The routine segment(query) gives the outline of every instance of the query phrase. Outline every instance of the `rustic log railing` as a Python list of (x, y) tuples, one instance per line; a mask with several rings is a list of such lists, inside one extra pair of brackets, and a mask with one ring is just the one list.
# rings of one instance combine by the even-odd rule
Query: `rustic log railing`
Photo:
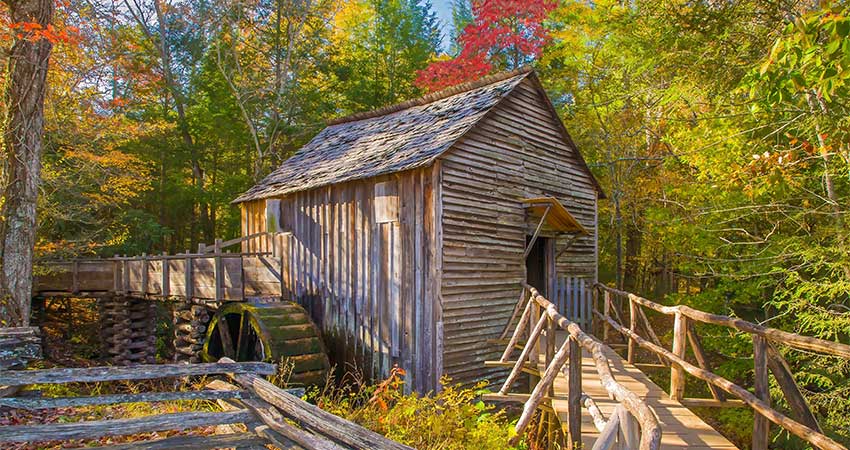
[[(749, 406), (755, 413), (752, 449), (757, 450), (768, 449), (771, 422), (820, 449), (847, 450), (846, 448), (823, 433), (800, 390), (787, 363), (772, 343), (778, 343), (795, 349), (850, 359), (850, 345), (800, 335), (756, 324), (740, 319), (696, 310), (685, 305), (665, 306), (634, 294), (597, 284), (601, 309), (594, 309), (594, 314), (601, 319), (603, 330), (603, 341), (607, 341), (611, 328), (627, 339), (627, 360), (635, 364), (637, 346), (646, 349), (662, 361), (671, 371), (670, 397), (688, 406)], [(693, 323), (717, 325), (734, 329), (752, 336), (754, 359), (754, 393), (712, 372), (710, 365)], [(672, 350), (664, 348), (645, 313), (643, 307), (674, 318)], [(685, 399), (685, 373), (708, 383), (713, 399)], [(795, 420), (770, 406), (769, 372), (773, 374), (791, 409)], [(687, 361), (686, 355), (689, 345), (694, 355), (696, 366)], [(628, 315), (617, 306), (624, 302), (628, 303)], [(723, 391), (738, 398), (738, 402), (727, 399)], [(646, 338), (639, 334), (640, 328), (644, 329)], [(627, 326), (623, 318), (629, 319)]]
[[(566, 376), (568, 385), (568, 421), (566, 429), (568, 448), (581, 448), (581, 406), (586, 406), (601, 434), (593, 450), (603, 450), (612, 449), (620, 435), (620, 448), (631, 449), (652, 450), (660, 448), (661, 430), (655, 416), (647, 405), (635, 394), (616, 381), (611, 371), (601, 342), (583, 331), (579, 326), (559, 313), (555, 304), (544, 298), (534, 287), (524, 284), (524, 291), (528, 300), (511, 338), (500, 360), (486, 363), (495, 366), (507, 366), (513, 368), (498, 393), (486, 396), (487, 400), (519, 400), (524, 402), (523, 412), (515, 427), (517, 434), (512, 444), (522, 436), (538, 408), (552, 411), (551, 402), (554, 397), (554, 382), (560, 372)], [(590, 353), (603, 386), (613, 399), (620, 403), (615, 414), (606, 421), (592, 400), (581, 392), (581, 364), (583, 350)], [(538, 380), (529, 396), (508, 393), (522, 371), (540, 376)], [(516, 348), (521, 348), (520, 356), (514, 362), (509, 359)], [(541, 373), (538, 369), (542, 354), (545, 368)], [(520, 341), (524, 336), (526, 341), (519, 347)], [(564, 342), (558, 345), (559, 336)]]
[[(194, 376), (225, 375), (235, 381), (240, 387), (218, 380), (208, 383), (207, 389), (170, 392), (155, 392), (48, 398), (28, 396), (13, 398), (0, 398), (0, 406), (32, 410), (126, 403), (194, 400), (217, 401), (224, 411), (197, 411), (162, 414), (137, 418), (7, 426), (0, 427), (0, 442), (34, 442), (100, 439), (105, 437), (216, 426), (225, 434), (174, 437), (98, 447), (102, 449), (162, 449), (263, 448), (270, 443), (278, 448), (336, 450), (346, 449), (411, 450), (408, 446), (402, 445), (374, 432), (324, 411), (277, 387), (259, 376), (275, 374), (275, 365), (255, 362), (236, 363), (223, 357), (219, 363), (201, 364), (138, 365), (131, 367), (104, 367), (11, 371), (0, 371), (0, 385), (21, 386), (32, 384), (47, 384), (152, 379)], [(245, 424), (247, 431), (229, 427), (235, 424)]]
[(213, 245), (200, 244), (196, 253), (188, 252), (172, 255), (117, 256), (103, 259), (78, 259), (67, 261), (45, 261), (41, 263), (47, 272), (36, 276), (34, 290), (38, 295), (96, 293), (150, 297), (179, 297), (213, 301), (242, 300), (249, 297), (272, 296), (281, 296), (281, 260), (271, 252), (226, 252), (225, 248), (256, 239), (267, 239), (274, 236), (267, 233), (259, 233), (227, 241), (217, 239)]

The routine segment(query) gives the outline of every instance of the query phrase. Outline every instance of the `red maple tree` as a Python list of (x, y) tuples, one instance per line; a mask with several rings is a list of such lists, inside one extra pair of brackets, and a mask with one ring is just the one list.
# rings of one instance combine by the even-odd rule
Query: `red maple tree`
[(472, 0), (473, 21), (464, 28), (458, 39), (461, 50), (457, 56), (448, 60), (435, 61), (418, 73), (416, 84), (420, 87), (429, 91), (434, 91), (466, 81), (478, 78), (495, 70), (514, 69), (530, 62), (539, 56), (549, 39), (549, 34), (543, 23), (549, 14), (557, 5), (556, 0)]

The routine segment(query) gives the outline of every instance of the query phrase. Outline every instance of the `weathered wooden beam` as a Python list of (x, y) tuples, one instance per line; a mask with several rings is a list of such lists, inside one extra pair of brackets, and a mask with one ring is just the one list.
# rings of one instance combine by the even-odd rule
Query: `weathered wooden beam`
[[(679, 359), (684, 360), (686, 350), (688, 321), (687, 317), (682, 314), (676, 314), (675, 318), (673, 336), (673, 349), (672, 353)], [(685, 372), (681, 365), (674, 363), (671, 368), (670, 397), (675, 400), (680, 401), (684, 398), (685, 384)], [(634, 342), (635, 338), (630, 338), (630, 342)], [(638, 335), (633, 332), (629, 334)]]
[[(530, 300), (526, 305), (514, 331), (511, 338), (507, 344), (506, 348), (501, 357), (500, 360), (504, 361), (507, 360), (517, 344), (528, 321), (531, 313), (531, 307), (532, 303)], [(502, 334), (504, 335), (499, 339), (503, 339), (506, 334), (511, 321), (513, 321), (513, 316), (512, 316)], [(523, 288), (517, 308), (521, 304), (526, 292), (524, 288)], [(516, 315), (516, 307), (513, 314)]]
[(164, 251), (162, 254), (162, 258), (160, 262), (162, 267), (161, 277), (161, 284), (162, 295), (165, 299), (171, 296), (170, 288), (170, 265), (168, 260), (163, 257), (168, 256)]
[[(542, 297), (533, 287), (526, 285), (526, 288), (530, 290), (532, 301), (539, 304), (546, 309), (546, 313), (555, 320), (560, 328), (565, 330), (579, 342), (580, 346), (590, 352), (602, 385), (613, 398), (625, 406), (627, 410), (639, 420), (641, 429), (640, 450), (652, 450), (660, 448), (661, 430), (656, 417), (644, 401), (615, 380), (603, 350), (604, 344), (584, 332), (579, 326), (560, 314), (554, 304)], [(609, 317), (609, 322), (616, 323)]]
[(712, 398), (685, 398), (680, 401), (681, 404), (689, 408), (734, 408), (749, 407), (746, 403), (740, 400), (735, 399), (723, 400), (719, 400)]
[[(745, 389), (720, 376), (695, 366), (678, 357), (668, 350), (647, 341), (637, 336), (633, 336), (639, 345), (664, 357), (674, 364), (678, 364), (688, 373), (697, 378), (711, 383), (742, 400), (749, 406), (772, 422), (821, 449), (836, 450), (847, 450), (847, 448), (825, 435), (784, 415)], [(610, 319), (603, 319), (608, 321), (612, 328), (623, 334), (631, 333), (627, 329)]]
[(542, 330), (548, 318), (545, 314), (541, 315), (531, 332), (528, 341), (522, 351), (514, 366), (499, 392), (501, 394), (506, 394), (510, 389), (514, 382), (517, 378), (525, 362), (531, 354), (532, 350), (535, 346)]
[(624, 409), (622, 405), (618, 405), (614, 410), (611, 416), (597, 438), (592, 447), (592, 450), (611, 450), (615, 446), (620, 429), (620, 412)]
[[(694, 354), (699, 367), (710, 372), (712, 371), (710, 363), (699, 338), (695, 331), (694, 324), (689, 324), (687, 330), (688, 341)], [(713, 398), (716, 400), (722, 401), (726, 400), (725, 394), (718, 388), (711, 383), (707, 383), (708, 386)], [(657, 342), (656, 345), (661, 346)]]
[(0, 385), (16, 386), (20, 385), (54, 383), (91, 382), (148, 379), (232, 373), (239, 374), (249, 373), (264, 375), (272, 375), (276, 372), (274, 364), (258, 362), (242, 362), (236, 363), (178, 364), (146, 364), (129, 367), (66, 368), (22, 371), (0, 371)]
[(3, 428), (0, 438), (0, 442), (36, 442), (48, 440), (96, 439), (105, 436), (117, 436), (168, 430), (181, 430), (199, 427), (246, 422), (254, 419), (254, 414), (246, 410), (241, 410), (230, 412), (194, 412), (165, 414), (139, 418), (92, 421), (56, 424), (7, 426)]
[(805, 398), (802, 394), (794, 378), (791, 369), (786, 361), (775, 347), (768, 343), (767, 348), (767, 361), (768, 367), (773, 374), (791, 408), (796, 418), (802, 423), (817, 431), (822, 432), (820, 425), (811, 410)]
[[(637, 312), (638, 306), (635, 301), (629, 300), (629, 327), (633, 332), (637, 333)], [(633, 339), (629, 339), (628, 343), (627, 354), (627, 361), (631, 364), (635, 362), (635, 343)]]
[[(761, 336), (757, 335), (753, 335), (754, 373), (754, 390), (755, 396), (768, 405), (770, 405), (769, 378), (769, 373), (767, 363), (767, 340)], [(754, 418), (754, 423), (752, 441), (752, 450), (767, 450), (770, 439), (770, 422), (764, 415), (760, 414), (756, 411)]]
[(222, 391), (205, 390), (201, 391), (171, 392), (154, 392), (131, 394), (118, 394), (91, 396), (43, 398), (12, 397), (0, 398), (0, 406), (30, 410), (61, 408), (124, 403), (197, 400), (238, 399), (254, 397), (247, 391)]
[(569, 343), (568, 382), (568, 437), (569, 439), (567, 448), (572, 449), (578, 449), (582, 448), (581, 432), (581, 399), (582, 395), (581, 391), (582, 381), (582, 351), (577, 340), (572, 335), (566, 339)]
[[(368, 448), (378, 450), (412, 450), (411, 447), (397, 443), (379, 434), (334, 415), (287, 393), (269, 382), (251, 373), (244, 374), (229, 374), (236, 382), (277, 408), (285, 415), (294, 420), (309, 430), (326, 436), (337, 442), (357, 448)], [(220, 362), (229, 362), (229, 358), (222, 358)]]
[(624, 296), (663, 314), (674, 315), (678, 312), (689, 318), (700, 322), (724, 326), (752, 334), (760, 335), (774, 342), (779, 342), (794, 348), (850, 358), (850, 345), (825, 340), (796, 334), (772, 328), (766, 327), (740, 319), (722, 315), (708, 313), (691, 308), (685, 305), (665, 306), (628, 292), (617, 290), (601, 284), (597, 284), (598, 287), (608, 292)]
[(74, 450), (96, 449), (101, 450), (186, 450), (205, 449), (238, 448), (255, 447), (264, 448), (268, 441), (254, 433), (241, 433), (214, 435), (176, 436), (162, 439), (132, 442), (128, 443), (93, 447), (82, 447)]

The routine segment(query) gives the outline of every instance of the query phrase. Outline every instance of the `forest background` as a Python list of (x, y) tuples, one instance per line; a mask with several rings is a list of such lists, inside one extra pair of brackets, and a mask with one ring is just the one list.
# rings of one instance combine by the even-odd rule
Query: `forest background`
[[(850, 7), (848, 3), (783, 0), (638, 0), (634, 2), (562, 0), (453, 0), (451, 23), (441, 26), (430, 2), (414, 0), (83, 0), (57, 2), (53, 29), (35, 30), (54, 43), (47, 83), (42, 181), (39, 198), (36, 255), (41, 258), (182, 251), (239, 234), (239, 211), (229, 203), (320, 131), (328, 119), (401, 101), (459, 82), (526, 65), (534, 66), (566, 125), (608, 195), (600, 209), (601, 279), (631, 291), (830, 340), (850, 341), (850, 273), (848, 87), (850, 76)], [(850, 436), (850, 362), (798, 354), (791, 358), (797, 380), (828, 433), (846, 442)], [(717, 333), (705, 343), (719, 363), (718, 372), (735, 381), (750, 378), (749, 343), (741, 336)], [(0, 53), (8, 55), (15, 36), (34, 31), (10, 19), (7, 2), (0, 4)], [(716, 412), (731, 432), (746, 433), (748, 418), (735, 409)], [(0, 70), (0, 85), (9, 76)]]

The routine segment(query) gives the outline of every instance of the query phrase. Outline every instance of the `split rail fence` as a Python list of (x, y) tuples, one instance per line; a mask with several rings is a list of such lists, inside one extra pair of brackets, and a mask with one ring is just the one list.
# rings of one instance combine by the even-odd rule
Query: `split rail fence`
[[(602, 322), (603, 342), (609, 342), (609, 332), (613, 330), (623, 335), (627, 342), (627, 358), (630, 363), (636, 363), (637, 347), (647, 350), (664, 365), (670, 367), (670, 396), (684, 405), (708, 407), (745, 406), (752, 408), (755, 413), (752, 450), (764, 450), (768, 448), (771, 422), (822, 450), (848, 450), (843, 446), (824, 434), (796, 382), (790, 367), (774, 344), (818, 354), (850, 359), (850, 346), (843, 344), (800, 335), (762, 326), (741, 319), (699, 311), (684, 305), (665, 306), (631, 293), (596, 284), (602, 310), (594, 309), (594, 313)], [(753, 343), (754, 373), (754, 393), (714, 373), (694, 324), (708, 324), (730, 328), (750, 335)], [(672, 349), (664, 348), (643, 308), (674, 318)], [(711, 399), (685, 399), (686, 374), (706, 382), (712, 395)], [(769, 387), (769, 372), (773, 375), (791, 409), (793, 419), (771, 406)], [(696, 364), (689, 363), (686, 358), (688, 345), (692, 350)], [(728, 399), (726, 393), (738, 398), (738, 401)], [(644, 336), (638, 333), (642, 327)]]
[[(522, 436), (538, 409), (554, 414), (551, 403), (555, 395), (554, 384), (560, 373), (566, 377), (568, 386), (566, 435), (568, 448), (581, 448), (581, 407), (586, 406), (601, 434), (592, 450), (627, 449), (654, 450), (660, 447), (661, 431), (657, 418), (643, 400), (615, 380), (603, 351), (604, 344), (582, 330), (580, 326), (560, 313), (557, 306), (545, 298), (532, 286), (524, 284), (525, 307), (504, 352), (499, 361), (488, 362), (487, 365), (511, 367), (511, 371), (498, 394), (487, 395), (486, 399), (495, 401), (518, 400), (524, 403), (522, 414), (515, 427), (517, 433), (512, 445)], [(619, 403), (616, 412), (607, 421), (602, 417), (593, 400), (582, 393), (582, 351), (591, 355), (601, 382), (609, 395)], [(512, 394), (510, 390), (523, 372), (538, 376), (530, 395)], [(556, 431), (551, 426), (547, 432), (549, 444), (555, 440)], [(513, 352), (519, 349), (521, 354), (514, 360), (510, 359)], [(541, 373), (539, 368), (542, 361), (545, 368)], [(557, 418), (550, 418), (550, 424), (556, 422)]]
[(146, 433), (216, 426), (219, 435), (186, 435), (96, 447), (85, 447), (113, 450), (169, 449), (264, 448), (269, 444), (285, 449), (343, 450), (348, 449), (408, 450), (412, 448), (388, 439), (381, 435), (325, 411), (272, 384), (260, 376), (273, 374), (277, 371), (273, 364), (254, 362), (237, 363), (223, 357), (218, 363), (197, 364), (138, 365), (131, 367), (104, 367), (9, 371), (0, 371), (0, 385), (15, 387), (38, 384), (86, 383), (225, 375), (235, 384), (217, 379), (208, 383), (205, 389), (168, 392), (154, 392), (47, 398), (38, 396), (0, 397), (0, 407), (35, 410), (129, 403), (198, 400), (216, 401), (223, 411), (194, 411), (162, 414), (136, 418), (6, 426), (0, 428), (0, 443), (90, 440)]

